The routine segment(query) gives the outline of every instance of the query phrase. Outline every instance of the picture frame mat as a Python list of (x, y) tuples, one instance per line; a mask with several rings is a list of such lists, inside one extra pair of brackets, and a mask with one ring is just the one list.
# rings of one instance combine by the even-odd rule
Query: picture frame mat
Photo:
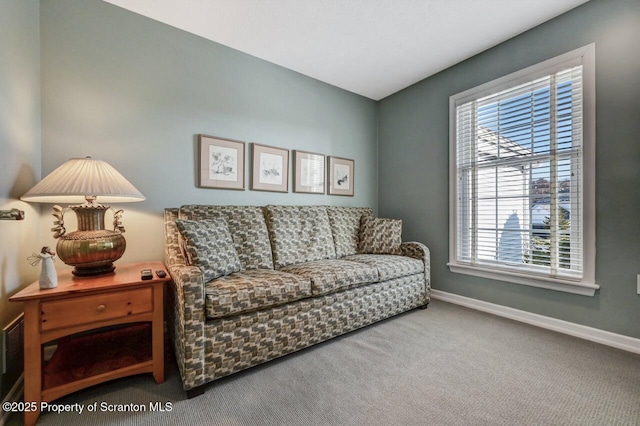
[[(354, 196), (355, 180), (355, 160), (338, 157), (329, 156), (327, 170), (329, 187), (327, 192), (330, 195)], [(336, 176), (336, 172), (340, 172), (340, 176)]]
[[(198, 154), (199, 161), (198, 176), (198, 181), (199, 187), (205, 188), (245, 190), (245, 142), (211, 136), (203, 135), (198, 135)], [(211, 158), (214, 153), (220, 154), (220, 158)]]
[(300, 193), (324, 194), (326, 185), (325, 170), (326, 159), (325, 155), (306, 151), (294, 150), (293, 155), (294, 174), (293, 175), (293, 192)]
[[(251, 143), (251, 175), (250, 190), (277, 192), (288, 192), (288, 183), (289, 175), (288, 171), (289, 165), (289, 150), (287, 149), (263, 145), (255, 143)], [(281, 164), (274, 163), (275, 157), (281, 157)], [(274, 173), (280, 174), (280, 178), (274, 177)]]

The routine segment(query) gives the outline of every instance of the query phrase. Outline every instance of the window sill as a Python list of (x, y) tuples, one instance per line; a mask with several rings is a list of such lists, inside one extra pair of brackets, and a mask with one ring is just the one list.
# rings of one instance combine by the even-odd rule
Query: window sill
[(533, 277), (529, 275), (498, 271), (491, 269), (474, 266), (448, 263), (449, 268), (451, 272), (508, 282), (516, 284), (524, 285), (587, 296), (594, 297), (595, 291), (601, 287), (594, 283), (589, 283), (550, 278), (538, 277)]

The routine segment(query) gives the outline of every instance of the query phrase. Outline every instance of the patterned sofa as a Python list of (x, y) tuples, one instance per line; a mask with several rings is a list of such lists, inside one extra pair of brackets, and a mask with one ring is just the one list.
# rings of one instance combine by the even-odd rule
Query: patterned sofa
[[(397, 226), (400, 221), (374, 218), (369, 208), (310, 206), (233, 206), (187, 205), (180, 208), (165, 208), (166, 264), (172, 278), (169, 301), (170, 331), (183, 384), (189, 398), (203, 393), (206, 383), (304, 348), (417, 307), (427, 308), (430, 291), (430, 258), (427, 246), (414, 242), (401, 243), (397, 227), (394, 237), (385, 238), (385, 231)], [(203, 250), (195, 260), (194, 244)], [(373, 247), (362, 247), (365, 240), (373, 243)], [(223, 243), (210, 246), (212, 240)]]

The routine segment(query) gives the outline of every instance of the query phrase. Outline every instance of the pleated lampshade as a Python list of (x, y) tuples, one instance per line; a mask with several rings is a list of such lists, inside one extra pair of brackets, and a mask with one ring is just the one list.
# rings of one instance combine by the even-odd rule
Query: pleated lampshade
[(118, 203), (142, 201), (146, 198), (121, 174), (107, 162), (87, 157), (85, 158), (72, 158), (53, 171), (20, 198), (24, 201), (44, 203), (63, 203), (68, 204), (85, 202), (85, 196), (96, 196), (99, 203)]

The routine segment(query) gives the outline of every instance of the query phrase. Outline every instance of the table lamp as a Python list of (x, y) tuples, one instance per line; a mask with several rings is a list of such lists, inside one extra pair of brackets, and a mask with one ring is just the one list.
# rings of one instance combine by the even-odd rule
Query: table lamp
[[(112, 207), (96, 202), (109, 203), (117, 203), (143, 201), (145, 197), (123, 176), (107, 162), (86, 157), (70, 159), (52, 172), (20, 198), (27, 202), (76, 204), (64, 208), (54, 204), (55, 227), (51, 229), (57, 239), (56, 254), (66, 264), (74, 267), (73, 274), (77, 276), (87, 276), (109, 273), (115, 270), (113, 263), (123, 255), (126, 247), (126, 242), (123, 236), (124, 228), (120, 221), (123, 210), (114, 211), (113, 222), (113, 231), (105, 229), (104, 220), (106, 211)], [(63, 215), (69, 208), (77, 214), (78, 230), (66, 234)]]

